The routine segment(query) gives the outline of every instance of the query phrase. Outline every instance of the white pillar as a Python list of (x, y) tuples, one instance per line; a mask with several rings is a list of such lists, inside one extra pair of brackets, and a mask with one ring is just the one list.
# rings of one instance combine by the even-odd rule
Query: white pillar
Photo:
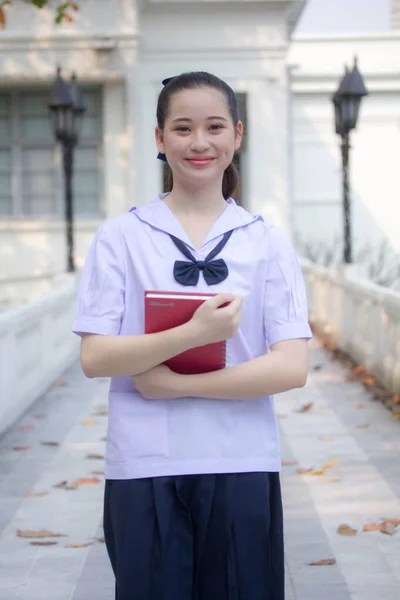
[(286, 82), (283, 75), (282, 81), (279, 77), (259, 80), (249, 82), (248, 93), (248, 151), (247, 176), (248, 208), (250, 212), (261, 214), (267, 222), (275, 224), (282, 229), (284, 233), (290, 237), (290, 224), (288, 170), (288, 130), (287, 107), (287, 91)]
[(104, 191), (105, 213), (106, 218), (122, 213), (129, 207), (128, 190), (129, 179), (128, 164), (128, 143), (125, 89), (124, 82), (109, 82), (104, 86), (103, 107), (104, 149), (104, 181), (105, 187)]
[(137, 105), (139, 101), (141, 92), (137, 87), (137, 40), (131, 40), (120, 43), (120, 51), (121, 57), (124, 63), (125, 83), (125, 90), (127, 149), (127, 208), (141, 203), (137, 195), (137, 164), (139, 151), (137, 137)]

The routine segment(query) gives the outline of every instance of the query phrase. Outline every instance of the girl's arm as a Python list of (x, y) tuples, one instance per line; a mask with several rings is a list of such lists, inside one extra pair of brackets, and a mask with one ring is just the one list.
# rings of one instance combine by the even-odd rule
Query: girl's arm
[(215, 399), (223, 399), (227, 398), (236, 400), (256, 398), (272, 395), (293, 389), (303, 387), (307, 383), (308, 363), (308, 348), (306, 339), (297, 339), (279, 342), (272, 347), (270, 353), (234, 367), (206, 374), (192, 375), (176, 380), (179, 395), (184, 396), (201, 397)]
[(82, 337), (81, 348), (81, 365), (84, 373), (88, 378), (104, 377), (127, 376), (135, 375), (151, 369), (170, 358), (195, 346), (195, 341), (191, 332), (191, 328), (184, 325), (159, 333), (131, 336), (114, 336), (90, 334), (86, 334)]
[(192, 348), (210, 343), (228, 339), (234, 335), (240, 323), (242, 298), (227, 294), (219, 294), (205, 302), (197, 310), (189, 322), (181, 326), (158, 333), (130, 336), (87, 334), (83, 335), (81, 345), (81, 365), (86, 376), (90, 378), (99, 377), (134, 376), (150, 370), (172, 357)]
[(163, 364), (149, 371), (132, 378), (135, 386), (144, 397), (150, 399), (158, 399), (172, 397), (197, 397), (215, 399), (222, 399), (243, 400), (268, 396), (306, 385), (308, 369), (308, 348), (306, 339), (294, 339), (280, 342), (273, 345), (270, 353), (239, 365), (210, 373), (195, 375), (182, 375), (174, 373)]

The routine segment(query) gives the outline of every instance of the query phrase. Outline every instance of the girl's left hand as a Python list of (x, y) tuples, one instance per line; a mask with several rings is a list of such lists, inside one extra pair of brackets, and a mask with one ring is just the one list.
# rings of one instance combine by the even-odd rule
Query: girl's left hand
[(141, 395), (146, 399), (164, 399), (178, 397), (178, 388), (177, 384), (178, 380), (182, 376), (174, 372), (166, 364), (161, 364), (141, 374), (136, 375), (131, 378), (134, 386)]

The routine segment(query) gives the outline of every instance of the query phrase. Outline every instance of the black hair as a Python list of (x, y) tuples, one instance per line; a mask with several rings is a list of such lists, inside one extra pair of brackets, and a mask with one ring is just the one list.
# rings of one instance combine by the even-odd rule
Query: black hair
[[(211, 87), (223, 93), (226, 99), (230, 114), (235, 127), (238, 125), (239, 120), (238, 102), (235, 94), (231, 87), (225, 82), (216, 76), (207, 72), (200, 71), (183, 73), (178, 76), (169, 79), (159, 95), (157, 106), (157, 122), (158, 128), (162, 131), (165, 125), (165, 121), (168, 114), (170, 100), (172, 95), (181, 91), (191, 89), (198, 87)], [(222, 192), (225, 199), (230, 198), (238, 188), (239, 184), (239, 175), (235, 166), (232, 161), (223, 174)], [(171, 191), (173, 183), (172, 171), (169, 167), (166, 182), (167, 191)]]

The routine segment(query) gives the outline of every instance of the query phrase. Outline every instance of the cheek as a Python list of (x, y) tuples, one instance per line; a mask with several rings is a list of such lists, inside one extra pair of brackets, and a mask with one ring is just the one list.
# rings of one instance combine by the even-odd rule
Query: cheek
[(187, 145), (187, 141), (185, 144), (185, 138), (176, 138), (172, 140), (170, 139), (165, 141), (165, 145), (166, 147), (169, 151), (171, 155), (177, 155), (183, 152)]

